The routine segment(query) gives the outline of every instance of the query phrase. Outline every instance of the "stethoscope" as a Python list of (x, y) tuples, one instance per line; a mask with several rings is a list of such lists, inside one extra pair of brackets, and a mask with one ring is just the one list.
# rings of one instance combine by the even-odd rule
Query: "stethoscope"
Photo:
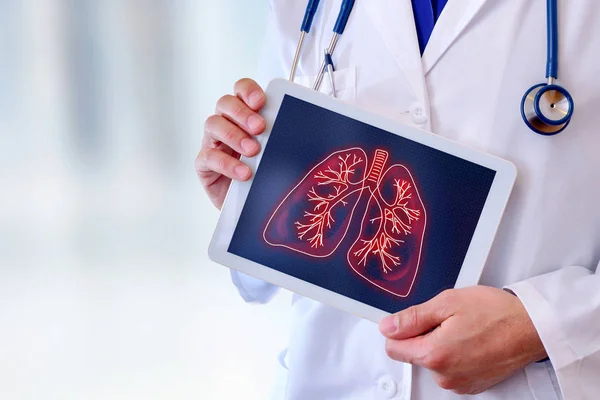
[[(572, 97), (566, 89), (555, 83), (558, 77), (558, 19), (557, 0), (547, 0), (547, 52), (546, 73), (547, 83), (542, 83), (532, 86), (524, 95), (521, 102), (521, 115), (527, 126), (536, 133), (547, 136), (555, 135), (563, 131), (568, 125), (573, 114), (574, 104)], [(326, 71), (330, 74), (330, 78), (334, 95), (335, 91), (333, 80), (333, 65), (332, 56), (338, 41), (344, 30), (353, 7), (355, 0), (343, 0), (334, 29), (334, 34), (328, 47), (325, 51), (325, 55), (314, 84), (313, 89), (318, 91)], [(320, 0), (309, 0), (301, 28), (301, 34), (293, 61), (289, 80), (293, 81), (300, 56), (303, 42), (306, 34), (309, 33)]]
[(546, 71), (547, 83), (542, 83), (532, 86), (524, 95), (521, 102), (521, 110), (522, 118), (530, 129), (539, 134), (549, 136), (557, 134), (563, 131), (569, 123), (573, 114), (574, 104), (572, 97), (566, 89), (556, 84), (558, 65), (558, 21), (557, 0), (547, 0), (547, 63)]
[[(326, 71), (329, 72), (331, 81), (333, 85), (333, 76), (332, 78), (333, 66), (332, 57), (339, 39), (344, 31), (355, 2), (355, 0), (343, 0), (340, 9), (333, 31), (333, 35), (330, 43), (327, 49), (325, 49), (325, 55), (314, 84), (313, 89), (318, 91)], [(293, 61), (289, 80), (293, 81), (300, 56), (304, 39), (309, 32), (320, 1), (321, 0), (309, 0), (307, 6), (301, 28), (301, 34)], [(332, 88), (335, 96), (335, 87)]]

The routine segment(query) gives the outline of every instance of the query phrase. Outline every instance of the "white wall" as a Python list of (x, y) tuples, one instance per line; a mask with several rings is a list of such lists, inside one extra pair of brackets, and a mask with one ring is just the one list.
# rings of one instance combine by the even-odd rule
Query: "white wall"
[(132, 0), (5, 0), (0, 7), (0, 399), (265, 399), (270, 388), (277, 353), (286, 343), (288, 294), (283, 294), (270, 305), (258, 307), (244, 304), (229, 281), (228, 270), (207, 260), (206, 249), (218, 215), (204, 195), (193, 171), (193, 160), (200, 146), (203, 121), (212, 111), (217, 97), (229, 91), (237, 78), (254, 75), (266, 6), (264, 1)]

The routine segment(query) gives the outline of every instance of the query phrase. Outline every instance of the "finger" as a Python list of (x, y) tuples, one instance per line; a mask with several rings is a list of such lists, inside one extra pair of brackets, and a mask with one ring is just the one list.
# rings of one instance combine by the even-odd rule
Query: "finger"
[(425, 333), (435, 328), (452, 315), (454, 302), (452, 299), (453, 295), (446, 291), (426, 302), (406, 309), (394, 315), (384, 318), (380, 324), (380, 330), (383, 335), (389, 338), (400, 340), (411, 338)]
[(251, 171), (249, 167), (237, 159), (220, 150), (208, 148), (201, 151), (196, 160), (196, 169), (198, 174), (201, 179), (206, 175), (214, 172), (232, 179), (243, 181), (248, 180), (251, 175)]
[(221, 116), (213, 115), (206, 120), (205, 127), (205, 139), (209, 139), (213, 141), (221, 142), (240, 154), (243, 154), (250, 157), (255, 155), (260, 151), (260, 146), (258, 142), (244, 131), (238, 126)]
[(437, 334), (437, 330), (426, 335), (404, 340), (386, 339), (385, 350), (389, 357), (397, 361), (403, 362), (423, 367), (429, 370), (439, 372), (446, 371), (455, 367), (458, 360), (457, 355), (455, 350), (445, 342), (442, 335)]
[(258, 114), (247, 105), (239, 98), (231, 95), (225, 95), (218, 100), (216, 107), (216, 114), (222, 115), (249, 133), (256, 135), (262, 133), (266, 125), (264, 118)]
[(428, 354), (432, 352), (430, 344), (428, 341), (427, 337), (420, 336), (415, 338), (404, 340), (387, 339), (385, 345), (385, 351), (390, 358), (396, 361), (407, 363), (414, 365), (423, 366), (426, 362)]
[(266, 97), (264, 92), (260, 86), (254, 81), (248, 78), (244, 78), (236, 82), (234, 86), (234, 92), (236, 96), (245, 102), (251, 109), (255, 111), (259, 111), (264, 105), (266, 101)]

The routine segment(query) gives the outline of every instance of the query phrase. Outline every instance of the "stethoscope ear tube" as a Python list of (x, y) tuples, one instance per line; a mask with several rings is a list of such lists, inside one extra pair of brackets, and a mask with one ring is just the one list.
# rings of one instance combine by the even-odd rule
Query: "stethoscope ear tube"
[(309, 0), (305, 13), (301, 29), (302, 33), (303, 32), (309, 33), (312, 25), (313, 20), (316, 14), (320, 0)]
[(334, 27), (334, 32), (340, 35), (343, 34), (355, 2), (355, 0), (346, 0), (342, 3), (338, 17), (336, 23)]
[(294, 81), (295, 73), (299, 60), (303, 44), (306, 34), (310, 32), (311, 26), (317, 11), (320, 0), (309, 0), (304, 16), (303, 21), (301, 27), (301, 34), (298, 42), (297, 47), (290, 71), (289, 81), (292, 82)]
[[(327, 50), (330, 55), (333, 55), (338, 41), (344, 31), (351, 13), (354, 6), (355, 0), (343, 0), (340, 9), (336, 23), (334, 27), (333, 34), (332, 38)], [(313, 90), (319, 90), (320, 86), (326, 70), (326, 61), (327, 60), (323, 59), (313, 86)]]

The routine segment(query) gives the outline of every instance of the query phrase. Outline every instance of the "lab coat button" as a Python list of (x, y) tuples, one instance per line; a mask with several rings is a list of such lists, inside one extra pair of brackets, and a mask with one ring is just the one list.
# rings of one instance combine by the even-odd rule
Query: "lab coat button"
[(428, 120), (425, 110), (422, 105), (418, 104), (413, 104), (410, 108), (409, 112), (411, 116), (413, 123), (420, 125), (425, 124)]
[(397, 387), (397, 383), (389, 376), (384, 376), (379, 379), (377, 385), (377, 389), (383, 399), (392, 399), (396, 395), (398, 390)]

